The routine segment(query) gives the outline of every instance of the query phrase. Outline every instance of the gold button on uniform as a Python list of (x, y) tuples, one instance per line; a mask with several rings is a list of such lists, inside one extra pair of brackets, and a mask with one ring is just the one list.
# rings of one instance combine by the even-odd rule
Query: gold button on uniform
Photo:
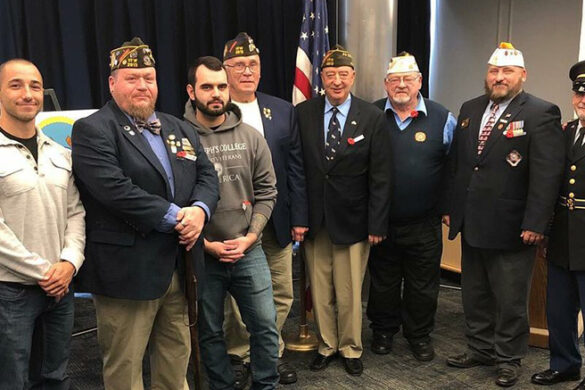
[(575, 194), (571, 192), (568, 194), (569, 198), (574, 198)]
[(577, 167), (574, 165), (573, 164), (570, 168), (571, 171), (576, 171)]
[(569, 181), (569, 184), (574, 184), (575, 183), (575, 179), (573, 178), (572, 177)]

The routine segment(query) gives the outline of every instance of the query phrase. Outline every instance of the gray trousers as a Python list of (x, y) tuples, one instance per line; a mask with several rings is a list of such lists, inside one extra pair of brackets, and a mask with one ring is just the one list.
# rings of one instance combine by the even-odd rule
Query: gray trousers
[(485, 361), (495, 361), (499, 366), (509, 364), (518, 365), (527, 352), (528, 348), (529, 331), (528, 310), (527, 306), (536, 251), (536, 246), (526, 246), (518, 250), (500, 250), (476, 248), (469, 246), (463, 237), (462, 242), (462, 296), (469, 352), (473, 356)]

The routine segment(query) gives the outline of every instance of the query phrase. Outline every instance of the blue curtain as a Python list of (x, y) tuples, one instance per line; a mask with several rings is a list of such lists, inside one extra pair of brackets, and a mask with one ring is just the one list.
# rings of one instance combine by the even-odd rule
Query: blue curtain
[(221, 58), (224, 43), (241, 31), (247, 31), (254, 39), (261, 52), (262, 70), (260, 90), (290, 100), (293, 81), (302, 7), (302, 0), (1, 0), (0, 5), (0, 62), (16, 57), (26, 58), (37, 65), (44, 77), (45, 87), (54, 88), (63, 109), (99, 108), (110, 98), (107, 80), (109, 73), (109, 51), (135, 36), (139, 36), (150, 45), (155, 55), (159, 88), (158, 109), (181, 117), (186, 97), (185, 86), (187, 81), (186, 72), (188, 65), (201, 55), (213, 55)]
[[(54, 88), (63, 109), (99, 108), (110, 98), (107, 80), (109, 73), (109, 51), (135, 36), (140, 36), (153, 50), (156, 59), (159, 90), (158, 109), (181, 117), (185, 99), (186, 69), (198, 56), (213, 55), (221, 58), (224, 43), (241, 31), (248, 31), (261, 51), (262, 75), (259, 90), (290, 101), (293, 82), (303, 0), (0, 0), (0, 62), (17, 57), (29, 59), (39, 67), (47, 88)], [(427, 96), (428, 68), (430, 48), (430, 0), (398, 0), (398, 51), (405, 50), (416, 56), (423, 75), (423, 95)], [(336, 43), (337, 0), (328, 0), (330, 42), (332, 46)]]

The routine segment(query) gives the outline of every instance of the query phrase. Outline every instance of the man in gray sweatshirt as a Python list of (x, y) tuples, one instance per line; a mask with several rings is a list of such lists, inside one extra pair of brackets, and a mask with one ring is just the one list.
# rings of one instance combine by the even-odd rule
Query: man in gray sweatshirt
[(184, 118), (196, 128), (206, 153), (217, 171), (220, 189), (220, 200), (215, 213), (205, 228), (206, 278), (200, 300), (201, 309), (199, 322), (201, 351), (209, 380), (210, 389), (233, 389), (235, 379), (227, 352), (222, 330), (224, 299), (228, 291), (236, 300), (244, 322), (250, 334), (252, 389), (274, 389), (279, 379), (277, 370), (278, 348), (278, 337), (270, 271), (263, 251), (260, 245), (261, 233), (269, 219), (276, 200), (276, 181), (269, 148), (264, 138), (253, 128), (243, 123), (239, 109), (229, 102), (229, 90), (225, 69), (220, 61), (213, 57), (201, 57), (189, 70), (187, 90), (190, 99), (186, 104)]

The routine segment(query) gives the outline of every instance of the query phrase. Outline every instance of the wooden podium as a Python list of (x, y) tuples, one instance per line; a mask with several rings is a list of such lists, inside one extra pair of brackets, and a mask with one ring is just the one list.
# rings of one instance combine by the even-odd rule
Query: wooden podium
[[(533, 274), (529, 305), (529, 312), (530, 334), (529, 345), (544, 348), (548, 348), (548, 333), (546, 319), (546, 290), (547, 270), (543, 247), (539, 246), (537, 250), (536, 259)], [(451, 241), (447, 240), (448, 229), (443, 228), (443, 254), (441, 262), (441, 267), (446, 270), (461, 273), (461, 249), (460, 234), (455, 240)], [(579, 323), (579, 332), (581, 335), (583, 327), (581, 317)]]

